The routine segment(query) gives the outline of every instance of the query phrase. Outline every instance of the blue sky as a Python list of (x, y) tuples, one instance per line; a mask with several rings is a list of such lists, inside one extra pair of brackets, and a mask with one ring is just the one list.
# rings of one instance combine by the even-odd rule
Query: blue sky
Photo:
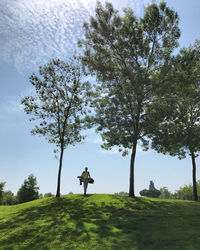
[[(53, 153), (54, 145), (48, 144), (43, 137), (33, 136), (29, 133), (34, 124), (28, 121), (28, 116), (24, 114), (20, 101), (23, 96), (31, 94), (33, 90), (28, 78), (31, 73), (37, 70), (39, 65), (44, 65), (51, 57), (67, 60), (77, 48), (76, 42), (82, 35), (82, 23), (94, 13), (95, 1), (91, 0), (1, 0), (0, 5), (0, 121), (0, 181), (6, 181), (5, 189), (16, 193), (25, 179), (32, 172), (37, 178), (41, 193), (56, 192), (58, 165)], [(63, 165), (61, 184), (61, 193), (66, 194), (70, 192), (81, 193), (82, 189), (76, 177), (81, 174), (82, 170), (87, 166), (92, 176), (95, 180), (95, 184), (89, 186), (89, 193), (112, 193), (129, 190), (129, 165), (130, 157), (122, 157), (115, 148), (111, 151), (105, 151), (100, 148), (101, 138), (92, 130), (84, 132), (88, 135), (84, 144), (78, 144), (74, 147), (70, 147), (65, 151)], [(151, 151), (145, 152), (138, 148), (135, 170), (135, 188), (137, 196), (141, 189), (147, 188), (151, 179), (157, 188), (165, 186), (172, 192), (184, 185), (192, 182), (192, 168), (190, 158), (180, 160)], [(196, 39), (200, 39), (200, 31), (199, 27), (200, 21), (200, 1), (194, 0), (167, 0), (168, 5), (176, 10), (180, 17), (180, 26), (182, 33), (179, 43), (181, 47), (187, 46), (193, 43)], [(138, 16), (143, 13), (143, 6), (151, 2), (147, 0), (124, 1), (112, 0), (113, 5), (119, 9), (129, 6), (133, 8)], [(197, 158), (197, 178), (200, 178), (199, 158)]]

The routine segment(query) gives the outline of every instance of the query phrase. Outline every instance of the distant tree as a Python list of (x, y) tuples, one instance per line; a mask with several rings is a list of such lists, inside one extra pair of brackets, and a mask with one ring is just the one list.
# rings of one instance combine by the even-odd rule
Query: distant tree
[(68, 195), (74, 194), (73, 193), (73, 192), (69, 192)]
[(159, 198), (164, 199), (172, 199), (173, 198), (173, 194), (169, 191), (167, 187), (162, 187), (164, 188), (160, 188), (160, 191), (161, 195), (160, 193)]
[(39, 199), (43, 198), (43, 194), (41, 192), (39, 195)]
[(80, 142), (85, 138), (80, 133), (82, 129), (86, 128), (85, 123), (87, 116), (87, 110), (88, 98), (90, 94), (90, 86), (88, 82), (83, 82), (80, 66), (74, 61), (70, 63), (66, 63), (60, 60), (56, 60), (52, 59), (48, 64), (39, 67), (39, 75), (34, 74), (30, 76), (30, 82), (35, 88), (36, 92), (36, 96), (28, 96), (22, 99), (22, 103), (25, 107), (24, 109), (26, 113), (32, 115), (31, 121), (37, 119), (39, 122), (31, 132), (33, 135), (38, 134), (46, 137), (49, 143), (54, 143), (60, 153), (59, 162), (59, 166), (56, 197), (60, 197), (60, 191), (61, 175), (63, 156), (65, 148), (69, 145), (75, 145), (76, 142)]
[(191, 185), (185, 185), (182, 187), (173, 194), (175, 195), (173, 195), (175, 199), (188, 200), (193, 200), (193, 186)]
[(155, 188), (154, 183), (153, 181), (150, 181), (149, 188), (148, 190), (146, 189), (140, 191), (140, 195), (143, 196), (149, 197), (156, 198), (160, 196), (161, 192)]
[(3, 196), (3, 190), (6, 183), (7, 182), (0, 182), (0, 204), (2, 204)]
[(149, 197), (149, 190), (148, 189), (144, 189), (140, 191), (140, 195), (142, 196)]
[[(175, 199), (188, 200), (193, 200), (194, 196), (193, 198), (193, 185), (189, 184), (190, 185), (185, 185), (174, 192), (176, 193), (173, 194), (173, 198)], [(197, 183), (197, 190), (200, 191), (200, 180), (198, 180)], [(200, 195), (199, 195), (198, 196), (198, 200), (200, 200)], [(198, 193), (199, 194), (199, 191)]]
[(38, 199), (39, 197), (39, 191), (38, 193), (39, 187), (37, 185), (37, 181), (33, 174), (30, 174), (28, 177), (28, 179), (25, 179), (24, 182), (20, 188), (17, 193), (17, 201), (20, 203), (22, 203)]
[(44, 196), (45, 197), (53, 197), (54, 196), (50, 191), (49, 193), (45, 193)]
[(129, 195), (129, 193), (127, 192), (122, 191), (118, 193), (114, 193), (117, 195)]
[(8, 191), (4, 191), (3, 194), (3, 205), (15, 205), (17, 202), (16, 197), (9, 189)]
[(181, 49), (178, 55), (173, 58), (167, 69), (168, 73), (162, 81), (164, 82), (163, 89), (151, 103), (149, 113), (149, 124), (148, 129), (150, 130), (149, 137), (152, 142), (152, 148), (159, 152), (166, 154), (167, 152), (172, 156), (178, 156), (180, 160), (184, 158), (188, 155), (191, 157), (192, 165), (193, 195), (193, 200), (198, 200), (198, 196), (196, 182), (196, 158), (199, 154), (200, 148), (200, 41), (196, 41), (196, 43), (188, 48)]
[(153, 75), (163, 66), (170, 56), (174, 48), (178, 45), (177, 40), (180, 35), (180, 31), (178, 27), (178, 15), (163, 2), (159, 5), (153, 4), (149, 5), (145, 10), (144, 17), (137, 18), (131, 9), (126, 9), (121, 17), (111, 4), (107, 2), (104, 8), (99, 1), (95, 10), (95, 17), (90, 17), (90, 23), (84, 23), (85, 33), (85, 38), (78, 43), (83, 49), (81, 60), (86, 72), (96, 76), (99, 83), (101, 83), (99, 90), (99, 98), (97, 98), (95, 104), (97, 131), (101, 133), (104, 143), (103, 148), (109, 150), (114, 146), (118, 146), (120, 151), (125, 156), (131, 149), (129, 197), (134, 197), (134, 169), (136, 152), (138, 141), (142, 141), (145, 148), (147, 144), (144, 128), (149, 125), (145, 121), (146, 105), (151, 101), (154, 89), (154, 79)]

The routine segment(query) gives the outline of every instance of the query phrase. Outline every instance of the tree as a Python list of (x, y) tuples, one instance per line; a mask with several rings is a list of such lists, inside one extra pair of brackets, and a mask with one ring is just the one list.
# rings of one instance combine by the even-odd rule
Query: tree
[(31, 132), (34, 134), (45, 136), (49, 143), (54, 143), (60, 152), (56, 198), (60, 196), (60, 188), (62, 164), (64, 151), (68, 145), (75, 145), (76, 142), (80, 142), (85, 138), (79, 133), (85, 126), (87, 110), (86, 108), (88, 99), (90, 86), (88, 82), (82, 82), (81, 78), (82, 76), (81, 70), (76, 61), (70, 63), (66, 63), (58, 59), (56, 60), (52, 59), (48, 64), (39, 67), (39, 75), (33, 74), (30, 77), (30, 82), (35, 88), (36, 92), (36, 96), (28, 96), (22, 99), (22, 103), (25, 107), (24, 109), (26, 113), (32, 115), (31, 120), (39, 119), (39, 122)]
[[(174, 194), (173, 193), (173, 198), (176, 199), (189, 200), (193, 200), (194, 196), (193, 193), (193, 185), (189, 184), (190, 185), (184, 185), (184, 186), (179, 188), (179, 190), (176, 190)], [(197, 183), (197, 189), (200, 190), (200, 180), (198, 180)], [(198, 195), (198, 199), (200, 199), (200, 195)]]
[(191, 185), (185, 185), (182, 187), (173, 194), (175, 195), (173, 195), (175, 199), (188, 200), (193, 200), (193, 186)]
[[(168, 153), (172, 156), (178, 156), (180, 160), (184, 158), (188, 155), (190, 155), (192, 162), (193, 195), (194, 200), (198, 200), (196, 181), (196, 158), (200, 149), (200, 73), (200, 42), (195, 42), (195, 45), (182, 49), (176, 57), (174, 57), (168, 69), (168, 75), (165, 77), (163, 86), (168, 86), (168, 92), (165, 87), (162, 92), (162, 95), (159, 93), (150, 106), (149, 113), (149, 124), (152, 124), (147, 128), (150, 130), (149, 137), (152, 141), (152, 148), (159, 152)], [(162, 77), (161, 73), (160, 77)]]
[(178, 15), (163, 2), (159, 5), (153, 4), (147, 7), (143, 18), (137, 18), (131, 9), (124, 9), (124, 15), (120, 16), (110, 3), (106, 3), (104, 8), (99, 1), (95, 11), (96, 16), (91, 18), (89, 23), (84, 23), (85, 37), (78, 45), (84, 49), (80, 57), (85, 70), (96, 77), (99, 83), (99, 95), (94, 104), (96, 113), (95, 122), (97, 126), (97, 131), (101, 133), (104, 142), (103, 148), (109, 150), (114, 146), (118, 146), (120, 151), (125, 156), (131, 149), (129, 197), (134, 197), (134, 170), (136, 151), (138, 141), (142, 141), (145, 148), (147, 143), (144, 130), (147, 125), (145, 118), (145, 112), (147, 104), (152, 98), (154, 86), (153, 76), (170, 56), (174, 48), (178, 45), (177, 40), (180, 35), (180, 31), (178, 27)]
[(43, 194), (41, 192), (38, 197), (40, 199), (44, 198), (43, 197)]
[(2, 204), (3, 196), (3, 192), (4, 194), (3, 190), (5, 185), (5, 182), (0, 182), (0, 204)]
[(9, 190), (8, 191), (4, 191), (3, 194), (3, 203), (2, 201), (3, 205), (15, 205), (17, 201), (16, 202), (16, 198), (13, 193)]
[(173, 194), (171, 193), (170, 192), (167, 187), (162, 187), (164, 188), (160, 188), (160, 193), (161, 193), (159, 197), (159, 198), (164, 199), (172, 199), (173, 198)]
[(123, 191), (118, 192), (120, 193), (115, 193), (115, 195), (128, 195), (128, 193)]
[(45, 197), (53, 197), (54, 196), (50, 191), (49, 193), (45, 193), (44, 196)]
[(20, 203), (22, 203), (38, 199), (39, 197), (39, 191), (38, 193), (39, 187), (37, 185), (37, 181), (33, 174), (30, 174), (28, 177), (28, 179), (25, 179), (23, 184), (21, 186), (17, 193), (17, 201)]
[(143, 196), (155, 198), (159, 197), (161, 194), (161, 192), (155, 188), (154, 183), (153, 181), (150, 181), (149, 188), (148, 190), (146, 189), (140, 191), (140, 195)]

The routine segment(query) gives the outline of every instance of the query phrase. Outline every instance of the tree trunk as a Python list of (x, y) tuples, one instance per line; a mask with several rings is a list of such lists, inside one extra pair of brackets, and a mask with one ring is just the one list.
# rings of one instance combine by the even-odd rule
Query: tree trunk
[(57, 186), (57, 190), (56, 197), (60, 197), (60, 185), (61, 173), (62, 165), (63, 155), (64, 149), (65, 148), (61, 147), (60, 157), (59, 166), (58, 177)]
[(196, 178), (196, 165), (194, 152), (191, 152), (192, 161), (193, 171), (193, 176), (192, 174), (193, 180), (193, 192), (194, 200), (197, 201), (198, 199), (197, 191)]
[(135, 197), (134, 186), (134, 168), (135, 160), (136, 152), (137, 142), (137, 138), (134, 142), (134, 144), (132, 150), (130, 165), (130, 177), (129, 196), (130, 197), (134, 198)]

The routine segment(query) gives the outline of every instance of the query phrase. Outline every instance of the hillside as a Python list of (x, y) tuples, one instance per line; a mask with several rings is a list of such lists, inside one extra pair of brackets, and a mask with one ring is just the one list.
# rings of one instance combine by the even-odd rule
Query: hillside
[(200, 249), (200, 203), (188, 201), (158, 200), (160, 199), (139, 198), (133, 199), (126, 196), (101, 194), (91, 194), (86, 197), (79, 195), (69, 195), (63, 196), (59, 199), (55, 198), (46, 198), (14, 206), (0, 206), (0, 249), (97, 249), (101, 250), (106, 249), (130, 249), (143, 250), (147, 249), (158, 250), (170, 249), (168, 250), (178, 249), (182, 250), (187, 249), (196, 250)]

